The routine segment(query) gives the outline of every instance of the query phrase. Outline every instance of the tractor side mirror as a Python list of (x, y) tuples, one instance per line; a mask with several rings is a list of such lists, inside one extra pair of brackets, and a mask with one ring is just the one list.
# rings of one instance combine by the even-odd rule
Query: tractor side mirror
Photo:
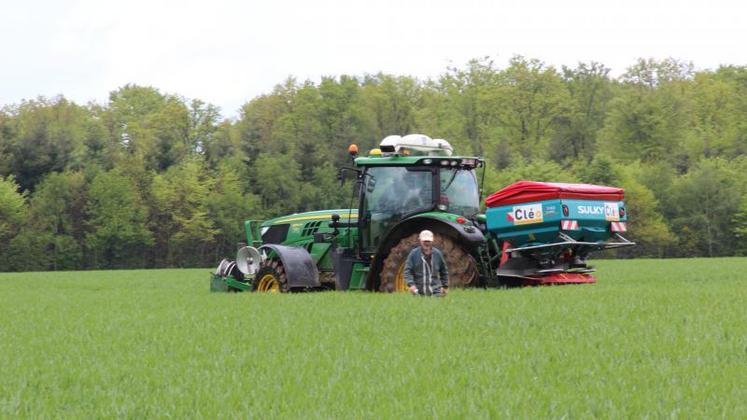
[(340, 186), (343, 186), (345, 182), (346, 177), (346, 173), (351, 172), (355, 174), (357, 179), (360, 178), (362, 172), (360, 170), (353, 168), (347, 167), (343, 167), (338, 170), (338, 173), (337, 178), (340, 182)]

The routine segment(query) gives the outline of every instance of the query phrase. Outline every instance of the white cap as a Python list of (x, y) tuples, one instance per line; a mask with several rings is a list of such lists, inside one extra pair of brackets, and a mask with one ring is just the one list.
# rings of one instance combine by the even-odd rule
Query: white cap
[(419, 236), (419, 240), (422, 241), (432, 241), (434, 240), (434, 236), (432, 232), (428, 230), (424, 230), (420, 232)]

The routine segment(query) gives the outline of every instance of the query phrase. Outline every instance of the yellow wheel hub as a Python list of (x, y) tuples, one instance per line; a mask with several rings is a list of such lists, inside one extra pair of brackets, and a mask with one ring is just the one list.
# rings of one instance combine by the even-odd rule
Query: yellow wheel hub
[(408, 289), (404, 276), (405, 262), (403, 262), (398, 269), (395, 278), (395, 283), (394, 292), (406, 292)]
[(257, 291), (262, 292), (267, 292), (276, 293), (280, 292), (280, 285), (278, 281), (274, 275), (270, 274), (267, 274), (260, 278), (257, 288)]

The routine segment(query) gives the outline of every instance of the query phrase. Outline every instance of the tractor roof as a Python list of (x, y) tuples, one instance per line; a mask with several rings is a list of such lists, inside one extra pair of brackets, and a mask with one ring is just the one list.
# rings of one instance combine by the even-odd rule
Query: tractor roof
[[(482, 160), (475, 157), (464, 157), (452, 156), (453, 149), (449, 142), (443, 139), (433, 139), (428, 136), (420, 134), (412, 134), (404, 136), (391, 135), (384, 138), (377, 149), (372, 149), (367, 157), (359, 157), (355, 159), (356, 166), (432, 166), (473, 168), (482, 165)], [(357, 146), (351, 144), (350, 153), (354, 155), (358, 152)]]

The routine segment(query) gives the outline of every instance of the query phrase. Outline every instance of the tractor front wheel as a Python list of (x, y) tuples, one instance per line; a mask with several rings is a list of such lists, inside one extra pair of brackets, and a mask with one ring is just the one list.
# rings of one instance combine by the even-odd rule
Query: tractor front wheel
[(289, 291), (287, 279), (282, 262), (275, 260), (268, 260), (263, 262), (254, 279), (253, 284), (253, 291), (258, 292), (284, 293)]
[[(434, 246), (441, 250), (447, 265), (450, 287), (464, 287), (473, 285), (478, 276), (477, 262), (464, 248), (449, 237), (436, 233), (434, 237)], [(408, 289), (404, 277), (404, 271), (406, 260), (411, 250), (420, 245), (417, 233), (401, 239), (397, 245), (393, 247), (383, 263), (383, 268), (380, 278), (380, 291), (387, 292), (403, 292)]]

